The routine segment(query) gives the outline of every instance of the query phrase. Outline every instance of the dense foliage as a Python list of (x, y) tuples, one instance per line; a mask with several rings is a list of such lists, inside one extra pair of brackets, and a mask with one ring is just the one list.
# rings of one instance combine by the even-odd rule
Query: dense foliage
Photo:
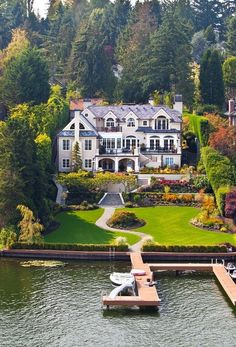
[(202, 158), (208, 178), (214, 192), (219, 210), (222, 214), (222, 199), (219, 197), (223, 197), (218, 188), (234, 186), (235, 182), (234, 168), (233, 168), (232, 164), (228, 158), (222, 155), (214, 149), (210, 147), (204, 147), (201, 151)]
[[(37, 17), (33, 11), (35, 1), (0, 0), (0, 56), (14, 39), (16, 51), (20, 53), (28, 49), (36, 60), (40, 50), (47, 60), (51, 79), (58, 81), (71, 90), (77, 90), (78, 94), (84, 97), (101, 96), (109, 100), (132, 102), (144, 102), (153, 91), (182, 93), (186, 104), (191, 105), (196, 99), (193, 92), (195, 79), (196, 66), (193, 62), (200, 63), (202, 57), (206, 57), (208, 48), (212, 52), (210, 62), (203, 58), (200, 69), (205, 71), (201, 76), (201, 101), (223, 107), (224, 95), (221, 66), (222, 61), (229, 56), (236, 56), (235, 42), (236, 32), (235, 17), (236, 5), (234, 0), (223, 1), (217, 0), (179, 0), (169, 1), (147, 0), (142, 3), (138, 2), (134, 5), (128, 0), (105, 1), (51, 0), (46, 18)], [(31, 72), (25, 58), (15, 55), (14, 59), (7, 62), (17, 71), (15, 83), (19, 83), (20, 71)], [(13, 85), (9, 75), (9, 67), (5, 66), (6, 71), (0, 71), (5, 76), (5, 85)], [(204, 90), (206, 85), (214, 81), (210, 97)], [(17, 35), (24, 39), (22, 47), (16, 39)], [(46, 87), (42, 98), (46, 99), (47, 89)], [(25, 31), (25, 37), (23, 32), (15, 34), (18, 29)], [(28, 88), (28, 92), (34, 93), (34, 89)], [(46, 77), (43, 67), (40, 72)], [(39, 86), (44, 82), (38, 79)], [(222, 54), (226, 46), (226, 55)], [(194, 88), (198, 89), (197, 82)], [(203, 68), (207, 63), (207, 69)], [(32, 67), (36, 64), (32, 62)]]

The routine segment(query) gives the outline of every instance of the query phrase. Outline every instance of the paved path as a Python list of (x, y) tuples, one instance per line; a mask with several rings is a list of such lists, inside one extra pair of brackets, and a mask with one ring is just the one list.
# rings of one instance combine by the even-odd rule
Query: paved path
[(57, 190), (56, 203), (62, 206), (65, 206), (65, 194), (67, 190), (66, 187), (62, 186), (61, 184), (57, 182), (55, 176), (53, 178), (53, 182), (54, 182), (57, 188)]
[(107, 230), (115, 232), (122, 232), (124, 233), (136, 235), (140, 237), (141, 239), (140, 241), (129, 247), (130, 251), (135, 252), (140, 252), (143, 243), (146, 239), (151, 237), (151, 236), (144, 233), (129, 230), (110, 228), (107, 224), (108, 219), (112, 216), (115, 211), (116, 208), (114, 207), (105, 207), (104, 205), (104, 212), (102, 216), (97, 220), (95, 224), (99, 227), (104, 229)]

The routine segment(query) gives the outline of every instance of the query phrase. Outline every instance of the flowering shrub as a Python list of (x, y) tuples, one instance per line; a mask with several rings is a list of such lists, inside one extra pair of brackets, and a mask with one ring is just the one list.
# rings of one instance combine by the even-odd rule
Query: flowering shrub
[(121, 211), (115, 211), (115, 212), (112, 217), (108, 220), (107, 224), (111, 227), (116, 228), (128, 228), (137, 227), (145, 224), (143, 220), (139, 219), (133, 212)]
[(166, 192), (166, 187), (169, 187), (169, 191), (173, 193), (179, 193), (177, 192), (186, 193), (191, 193), (198, 192), (198, 189), (192, 184), (186, 181), (178, 180), (173, 180), (159, 179), (155, 177), (152, 177), (150, 186), (146, 187), (144, 187), (140, 190), (147, 191), (153, 191)]
[(145, 167), (140, 169), (140, 173), (149, 174), (177, 174), (181, 173), (182, 174), (186, 174), (190, 172), (192, 173), (196, 170), (195, 169), (193, 166), (183, 165), (184, 166), (180, 168), (176, 165), (172, 166), (174, 167), (161, 167), (157, 168), (149, 167)]
[[(140, 198), (139, 203), (140, 206), (145, 206), (166, 205), (174, 205), (176, 204), (182, 206), (195, 206), (199, 207), (199, 201), (195, 200), (195, 198), (194, 194), (184, 193), (185, 194), (171, 193), (166, 193), (146, 192), (142, 192), (138, 194)], [(124, 199), (127, 203), (133, 207), (132, 203), (135, 203), (135, 197), (138, 193), (125, 193), (127, 194), (123, 194)]]

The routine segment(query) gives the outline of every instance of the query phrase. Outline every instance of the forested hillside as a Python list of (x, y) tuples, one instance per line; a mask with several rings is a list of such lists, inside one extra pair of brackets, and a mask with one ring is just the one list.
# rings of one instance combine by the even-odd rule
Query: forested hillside
[[(0, 67), (1, 79), (1, 102), (6, 106), (29, 100), (28, 94), (23, 99), (17, 95), (15, 101), (11, 94), (18, 91), (20, 81), (11, 81), (8, 71), (13, 68), (17, 70), (22, 62), (11, 62), (12, 57), (16, 58), (27, 46), (36, 47), (44, 57), (48, 64), (51, 81), (60, 83), (77, 96), (86, 97), (100, 96), (112, 102), (146, 102), (149, 95), (156, 90), (160, 93), (174, 93), (183, 94), (185, 104), (198, 108), (200, 104), (214, 105), (220, 110), (224, 105), (225, 97), (234, 95), (236, 86), (236, 16), (236, 4), (234, 0), (173, 0), (136, 2), (133, 6), (129, 0), (117, 0), (113, 2), (106, 0), (51, 0), (47, 17), (39, 18), (33, 11), (33, 0), (0, 0), (0, 35), (1, 63)], [(32, 91), (32, 84), (24, 87)], [(42, 100), (47, 96), (46, 87)], [(39, 54), (35, 49), (32, 55)], [(14, 71), (14, 76), (18, 77), (17, 71)], [(27, 83), (34, 84), (33, 79)]]

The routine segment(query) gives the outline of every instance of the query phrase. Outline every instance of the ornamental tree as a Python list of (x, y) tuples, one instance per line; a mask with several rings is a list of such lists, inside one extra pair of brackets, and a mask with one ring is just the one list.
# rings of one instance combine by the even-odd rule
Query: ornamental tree
[(43, 225), (39, 223), (39, 222), (34, 216), (33, 212), (26, 206), (22, 205), (18, 205), (17, 208), (20, 212), (22, 217), (22, 219), (18, 224), (20, 231), (19, 237), (19, 241), (23, 242), (32, 243), (38, 242), (43, 240), (42, 239), (41, 232), (44, 230)]

